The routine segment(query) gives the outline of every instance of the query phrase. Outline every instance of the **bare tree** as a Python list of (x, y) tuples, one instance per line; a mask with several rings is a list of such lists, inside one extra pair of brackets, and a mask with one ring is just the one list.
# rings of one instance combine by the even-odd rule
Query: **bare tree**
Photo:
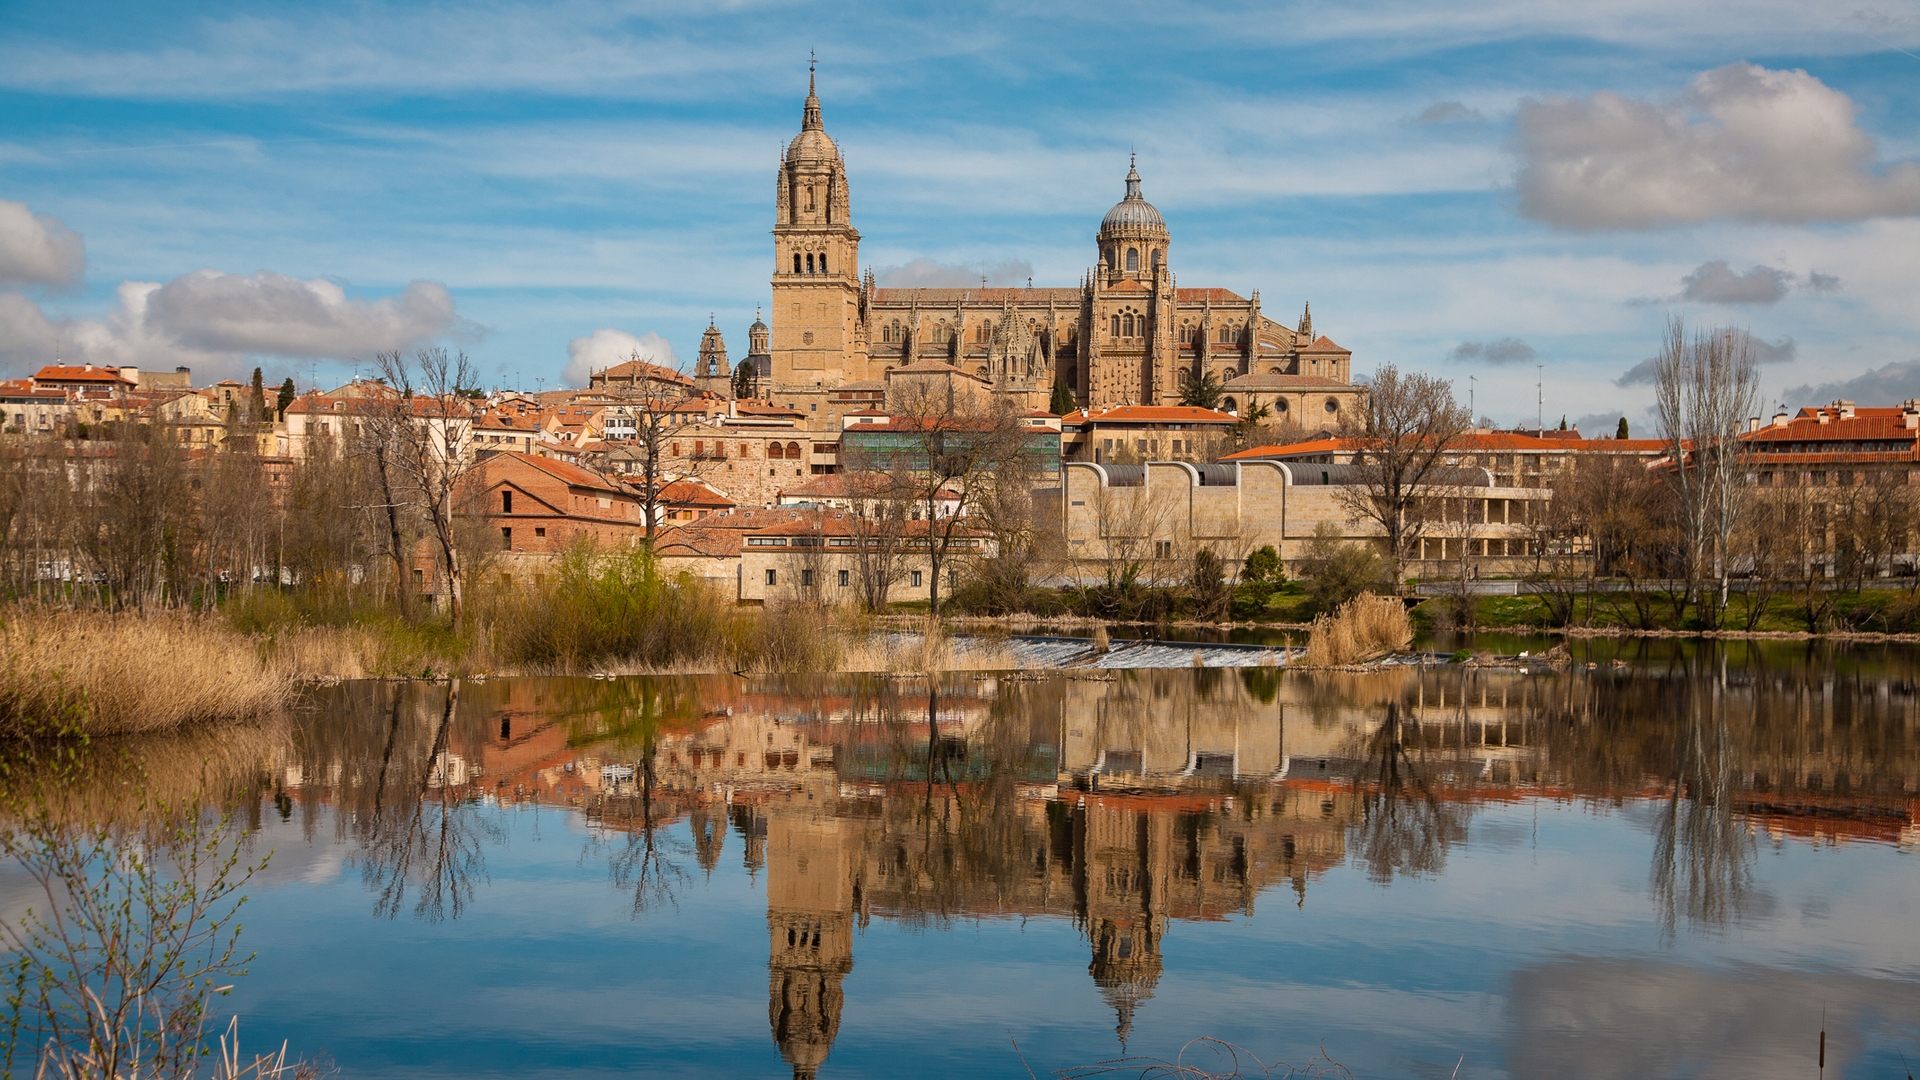
[(1758, 365), (1746, 333), (1724, 328), (1688, 340), (1682, 320), (1669, 321), (1667, 336), (1655, 365), (1656, 415), (1671, 463), (1665, 475), (1676, 496), (1685, 544), (1684, 572), (1687, 592), (1694, 593), (1704, 577), (1718, 579), (1717, 599), (1703, 616), (1708, 626), (1717, 626), (1728, 601), (1729, 543), (1748, 491), (1747, 446), (1742, 436), (1758, 402)]
[(394, 441), (393, 462), (436, 542), (445, 574), (450, 619), (458, 626), (463, 617), (463, 569), (458, 531), (456, 498), (462, 479), (472, 464), (467, 445), (471, 426), (471, 405), (465, 393), (476, 381), (476, 373), (468, 356), (436, 347), (420, 350), (409, 364), (393, 352), (378, 357), (382, 380), (404, 401), (408, 423), (394, 425), (389, 434)]
[(930, 380), (918, 380), (894, 391), (886, 448), (878, 457), (886, 462), (892, 496), (912, 504), (925, 525), (924, 544), (932, 577), (929, 595), (932, 615), (939, 615), (941, 573), (972, 537), (973, 523), (969, 516), (990, 499), (1004, 469), (1008, 483), (1023, 483), (1024, 473), (1015, 467), (1033, 439), (1011, 399), (982, 395), (958, 396), (951, 380), (937, 386)]
[[(689, 439), (704, 427), (704, 412), (690, 407), (686, 395), (664, 395), (654, 386), (646, 395), (631, 399), (624, 404), (634, 420), (634, 435), (613, 453), (614, 468), (637, 494), (645, 530), (645, 542), (651, 549), (663, 513), (668, 489), (676, 483), (695, 481), (724, 457), (723, 442), (716, 438), (709, 447), (704, 440)], [(684, 448), (678, 443), (693, 440), (697, 445)], [(641, 362), (641, 355), (636, 351), (629, 359)]]
[(1351, 520), (1376, 522), (1383, 531), (1396, 589), (1401, 581), (1414, 544), (1421, 538), (1426, 522), (1425, 507), (1434, 499), (1451, 494), (1446, 464), (1471, 426), (1469, 412), (1455, 401), (1449, 381), (1418, 373), (1403, 373), (1391, 364), (1382, 366), (1368, 383), (1367, 405), (1358, 422), (1346, 432), (1357, 444), (1354, 460), (1358, 482), (1338, 488), (1339, 499)]
[[(360, 412), (352, 430), (351, 453), (366, 462), (377, 502), (368, 504), (385, 526), (386, 544), (393, 568), (396, 601), (403, 615), (411, 605), (408, 568), (410, 544), (406, 543), (403, 522), (413, 505), (402, 499), (402, 479), (398, 463), (400, 449), (409, 443), (414, 419), (410, 402), (398, 393), (384, 387), (369, 397), (349, 403)], [(401, 369), (404, 365), (399, 351), (376, 354), (376, 364), (382, 369)]]

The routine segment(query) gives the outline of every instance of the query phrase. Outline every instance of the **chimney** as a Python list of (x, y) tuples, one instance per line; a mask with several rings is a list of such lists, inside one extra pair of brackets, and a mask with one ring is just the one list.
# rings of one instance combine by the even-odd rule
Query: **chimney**
[(1772, 426), (1777, 428), (1786, 427), (1789, 422), (1789, 414), (1783, 409), (1772, 416)]
[(1748, 423), (1748, 433), (1757, 432), (1761, 427), (1761, 418), (1757, 417), (1750, 417)]
[(1850, 400), (1836, 399), (1831, 405), (1840, 418), (1853, 418), (1855, 411), (1855, 402)]

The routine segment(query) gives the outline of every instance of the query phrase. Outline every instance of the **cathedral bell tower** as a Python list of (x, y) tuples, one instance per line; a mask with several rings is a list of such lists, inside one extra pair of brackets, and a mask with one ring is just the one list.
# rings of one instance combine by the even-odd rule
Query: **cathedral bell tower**
[(858, 232), (852, 226), (845, 164), (837, 147), (824, 130), (821, 108), (810, 69), (809, 92), (804, 104), (802, 130), (789, 142), (780, 165), (776, 195), (775, 264), (772, 279), (772, 381), (775, 386), (811, 387), (865, 377), (864, 366), (855, 355), (860, 293), (858, 270)]

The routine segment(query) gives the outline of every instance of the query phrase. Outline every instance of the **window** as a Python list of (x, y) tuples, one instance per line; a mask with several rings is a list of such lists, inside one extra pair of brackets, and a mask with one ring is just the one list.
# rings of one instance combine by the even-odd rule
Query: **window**
[(414, 582), (417, 587), (424, 587), (424, 571), (420, 568), (413, 568), (412, 573)]
[(812, 273), (814, 269), (814, 256), (809, 252), (805, 257), (806, 272)]
[(1111, 316), (1111, 336), (1117, 338), (1121, 336), (1121, 321), (1118, 315)]
[(1126, 261), (1126, 269), (1129, 271), (1137, 271), (1139, 268), (1139, 253), (1137, 248), (1129, 248), (1127, 252)]
[(1133, 315), (1127, 314), (1122, 317), (1122, 336), (1128, 338), (1135, 337), (1135, 321)]
[(786, 446), (786, 457), (790, 459), (798, 460), (801, 456), (800, 448), (797, 442), (789, 442)]
[(845, 569), (838, 570), (838, 585), (842, 587), (847, 587), (850, 583), (850, 572)]
[(795, 253), (793, 257), (794, 263), (793, 272), (797, 274), (801, 273), (801, 256), (799, 253)]
[(828, 272), (827, 263), (827, 257), (824, 252), (819, 254), (819, 263), (818, 261), (819, 272), (824, 274)]
[(1151, 263), (1153, 271), (1157, 274), (1160, 264), (1161, 252), (1157, 249), (1153, 249), (1152, 254)]
[(957, 571), (948, 571), (948, 586), (949, 590), (957, 590)]
[(1171, 541), (1163, 540), (1156, 542), (1156, 557), (1160, 559), (1170, 559), (1172, 556), (1172, 545)]
[(777, 585), (777, 570), (773, 568), (767, 568), (765, 571), (765, 582), (767, 586), (773, 586)]
[(513, 512), (513, 492), (510, 490), (502, 490), (502, 512), (509, 514)]
[(536, 538), (546, 538), (546, 527), (536, 527), (534, 531)]
[(914, 569), (910, 574), (910, 587), (917, 589), (923, 587), (922, 572)]
[(784, 457), (784, 451), (780, 443), (770, 443), (768, 447), (766, 456), (770, 459), (779, 459)]
[(802, 569), (801, 574), (801, 585), (808, 588), (814, 584), (813, 577), (813, 569)]
[(1338, 411), (1339, 403), (1336, 399), (1329, 397), (1324, 404), (1325, 411), (1329, 413), (1334, 413)]
[(509, 527), (502, 527), (501, 532), (503, 543), (503, 550), (512, 550), (512, 529)]

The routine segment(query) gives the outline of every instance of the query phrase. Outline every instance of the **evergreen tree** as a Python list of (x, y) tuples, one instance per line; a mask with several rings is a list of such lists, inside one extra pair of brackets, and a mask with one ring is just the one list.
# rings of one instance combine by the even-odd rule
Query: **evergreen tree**
[(284, 421), (286, 411), (294, 401), (296, 394), (293, 378), (289, 376), (279, 389), (277, 399), (277, 409), (280, 419)]
[(1183, 405), (1213, 410), (1218, 409), (1224, 394), (1224, 385), (1213, 371), (1203, 371), (1199, 376), (1188, 378), (1181, 386), (1179, 392), (1179, 402)]
[(1074, 396), (1068, 388), (1063, 374), (1057, 374), (1053, 388), (1049, 408), (1051, 412), (1063, 416), (1075, 410)]
[(257, 366), (253, 371), (251, 386), (249, 422), (256, 424), (264, 423), (268, 420), (266, 408), (262, 370)]
[(1623, 416), (1620, 419), (1617, 430), (1616, 438), (1620, 440), (1625, 440), (1629, 438), (1629, 426), (1627, 418)]
[(1559, 424), (1559, 430), (1563, 431), (1568, 430), (1568, 424), (1566, 416), (1563, 414)]

